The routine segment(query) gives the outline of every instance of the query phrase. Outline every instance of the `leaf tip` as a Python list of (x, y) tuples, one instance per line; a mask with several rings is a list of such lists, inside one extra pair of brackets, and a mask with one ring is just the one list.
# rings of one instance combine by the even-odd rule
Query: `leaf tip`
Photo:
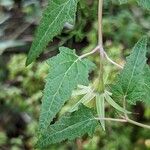
[(33, 57), (32, 52), (31, 54), (31, 50), (30, 50), (27, 57), (25, 65), (26, 65), (26, 67), (30, 65), (34, 60), (35, 62), (36, 57)]
[(25, 63), (25, 65), (26, 67), (30, 65), (32, 62), (28, 56)]

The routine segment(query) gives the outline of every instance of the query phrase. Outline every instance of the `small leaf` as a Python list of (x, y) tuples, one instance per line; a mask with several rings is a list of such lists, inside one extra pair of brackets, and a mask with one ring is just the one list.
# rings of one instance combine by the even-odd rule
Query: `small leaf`
[(101, 94), (97, 94), (96, 97), (96, 105), (98, 116), (100, 119), (99, 118), (102, 127), (105, 132), (105, 120), (102, 119), (105, 118), (105, 109), (104, 98), (104, 94), (99, 95)]
[(42, 101), (41, 114), (40, 112), (39, 130), (41, 131), (47, 129), (51, 122), (55, 116), (59, 111), (66, 101), (71, 97), (72, 91), (76, 89), (78, 84), (88, 85), (89, 81), (88, 80), (88, 74), (90, 69), (90, 72), (92, 68), (95, 67), (91, 62), (85, 59), (84, 60), (80, 60), (80, 58), (76, 55), (74, 51), (70, 50), (69, 48), (61, 47), (60, 50), (60, 54), (52, 58), (47, 61), (49, 66), (50, 66), (50, 70), (48, 76), (46, 80), (46, 85), (44, 91), (44, 95)]
[(78, 111), (76, 111), (72, 113), (67, 113), (62, 116), (59, 121), (49, 127), (46, 132), (43, 133), (40, 137), (37, 143), (37, 147), (41, 148), (41, 149), (46, 147), (54, 143), (58, 143), (67, 139), (70, 140), (80, 137), (87, 133), (90, 135), (88, 136), (92, 136), (98, 123), (96, 119), (94, 118), (93, 113), (91, 109), (86, 107), (83, 105), (82, 104)]
[(111, 98), (109, 94), (110, 94), (110, 93), (106, 91), (104, 95), (105, 98), (107, 102), (117, 110), (119, 111), (127, 114), (127, 113), (129, 114), (132, 113), (128, 111), (123, 108), (119, 105)]
[(78, 0), (50, 0), (47, 8), (44, 12), (43, 14), (43, 18), (42, 18), (39, 26), (36, 33), (35, 38), (33, 42), (27, 58), (26, 65), (28, 65), (34, 61), (42, 52), (45, 48), (47, 46), (48, 42), (52, 40), (54, 36), (55, 36), (60, 33), (64, 26), (66, 22), (72, 23), (73, 24), (75, 20), (75, 15), (77, 7), (77, 4)]
[(144, 82), (143, 75), (144, 68), (146, 64), (146, 57), (147, 47), (146, 49), (147, 43), (147, 38), (143, 37), (145, 38), (140, 39), (133, 49), (133, 50), (130, 56), (128, 57), (127, 58), (127, 63), (126, 63), (124, 68), (121, 72), (118, 77), (117, 82), (112, 88), (113, 97), (117, 99), (122, 100), (124, 96), (130, 104), (135, 104), (136, 102), (141, 100), (144, 94), (143, 91)]

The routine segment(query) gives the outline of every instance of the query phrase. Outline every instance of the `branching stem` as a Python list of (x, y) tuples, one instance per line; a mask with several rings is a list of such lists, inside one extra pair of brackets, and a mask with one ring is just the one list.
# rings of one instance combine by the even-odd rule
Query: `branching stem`
[[(103, 93), (105, 89), (103, 77), (104, 68), (104, 64), (103, 63), (105, 57), (110, 63), (111, 63), (122, 69), (123, 69), (123, 66), (120, 65), (115, 62), (111, 59), (109, 58), (107, 54), (103, 48), (102, 27), (102, 20), (103, 0), (97, 0), (99, 1), (98, 10), (98, 46), (91, 51), (91, 52), (84, 54), (79, 57), (79, 59), (82, 59), (88, 56), (93, 54), (99, 50), (100, 56), (100, 71), (99, 76), (98, 91), (102, 93)], [(125, 112), (123, 117), (122, 118), (124, 119), (112, 118), (94, 118), (97, 120), (104, 120), (109, 121), (122, 122), (134, 124), (134, 125), (145, 128), (150, 129), (150, 126), (148, 125), (143, 124), (135, 121), (129, 118), (127, 113)], [(126, 97), (124, 97), (123, 102), (123, 107), (126, 111)]]

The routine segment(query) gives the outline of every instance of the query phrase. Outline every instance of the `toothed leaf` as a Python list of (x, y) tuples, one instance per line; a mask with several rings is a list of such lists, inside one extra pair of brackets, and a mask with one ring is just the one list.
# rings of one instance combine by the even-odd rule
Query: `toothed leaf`
[(144, 83), (143, 75), (145, 64), (146, 66), (146, 54), (147, 48), (146, 50), (147, 42), (147, 38), (143, 37), (145, 38), (140, 39), (135, 46), (130, 56), (128, 58), (127, 56), (127, 61), (125, 65), (123, 70), (121, 72), (118, 77), (117, 82), (112, 88), (112, 92), (114, 97), (121, 100), (124, 98), (122, 97), (126, 97), (126, 100), (131, 104), (135, 104), (137, 100), (138, 101), (141, 100), (143, 95), (144, 95), (143, 89)]
[(50, 68), (48, 76), (46, 80), (46, 85), (44, 91), (44, 95), (42, 101), (41, 113), (40, 114), (39, 129), (40, 131), (45, 130), (50, 124), (50, 123), (58, 112), (59, 112), (61, 108), (64, 104), (71, 96), (72, 92), (76, 89), (78, 84), (88, 85), (89, 81), (88, 80), (88, 73), (95, 67), (94, 64), (86, 59), (81, 60), (75, 53), (75, 52), (69, 49), (70, 48), (61, 47), (60, 50), (60, 54), (52, 58), (47, 61)]
[(75, 20), (75, 15), (77, 7), (77, 4), (78, 0), (50, 0), (46, 10), (44, 12), (39, 26), (36, 33), (35, 38), (33, 42), (27, 58), (26, 65), (28, 65), (34, 61), (42, 52), (50, 41), (54, 38), (53, 37), (60, 33), (64, 26), (66, 22), (72, 23), (73, 24)]
[(93, 115), (93, 113), (91, 109), (86, 107), (83, 105), (82, 104), (78, 110), (72, 113), (67, 113), (62, 116), (59, 121), (49, 127), (40, 137), (37, 143), (37, 147), (42, 148), (44, 148), (54, 143), (58, 143), (65, 140), (72, 140), (76, 138), (80, 137), (87, 133), (90, 136), (92, 136), (98, 123), (95, 119)]

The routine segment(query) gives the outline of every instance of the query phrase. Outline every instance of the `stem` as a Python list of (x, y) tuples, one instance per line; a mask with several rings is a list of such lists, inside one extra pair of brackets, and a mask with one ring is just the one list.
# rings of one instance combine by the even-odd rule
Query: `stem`
[(148, 125), (147, 125), (140, 123), (128, 118), (126, 118), (127, 122), (128, 122), (137, 126), (145, 128), (150, 129), (150, 126)]
[(105, 58), (111, 63), (122, 69), (123, 69), (123, 66), (122, 66), (115, 62), (110, 58), (109, 57), (105, 51), (104, 52)]
[(94, 118), (97, 120), (102, 120), (109, 121), (122, 122), (127, 122), (127, 120), (123, 119), (110, 118)]
[(98, 45), (102, 46), (103, 44), (102, 31), (102, 19), (103, 5), (103, 0), (99, 0), (98, 13)]
[(104, 84), (103, 74), (104, 70), (104, 66), (103, 62), (104, 56), (103, 43), (102, 28), (102, 19), (103, 5), (103, 0), (99, 0), (98, 11), (98, 41), (100, 56), (100, 69), (99, 76), (98, 91), (101, 93), (103, 93), (105, 89)]
[(79, 59), (82, 59), (88, 56), (93, 54), (97, 51), (99, 50), (99, 46), (97, 46), (97, 47), (93, 49), (93, 50), (88, 53), (86, 53), (80, 56)]
[(121, 122), (130, 123), (135, 125), (141, 127), (145, 128), (150, 129), (150, 126), (148, 125), (143, 124), (132, 120), (128, 118), (123, 119), (109, 118), (94, 118), (97, 120), (103, 120), (108, 121)]
[[(104, 84), (103, 75), (104, 70), (104, 66), (103, 61), (105, 56), (107, 60), (113, 64), (121, 68), (123, 68), (123, 67), (115, 62), (109, 58), (107, 54), (104, 50), (103, 47), (102, 30), (102, 20), (103, 0), (99, 0), (98, 13), (98, 46), (90, 52), (82, 55), (78, 58), (80, 59), (84, 58), (94, 53), (99, 50), (100, 56), (100, 70), (99, 77), (98, 90), (100, 93), (104, 93), (105, 88)], [(126, 112), (124, 114), (124, 119), (108, 118), (94, 118), (97, 120), (115, 121), (118, 122), (127, 122), (135, 125), (141, 127), (145, 128), (150, 129), (150, 126), (148, 125), (143, 124), (135, 121), (129, 118)], [(123, 103), (123, 107), (126, 111), (126, 96), (124, 96)]]

